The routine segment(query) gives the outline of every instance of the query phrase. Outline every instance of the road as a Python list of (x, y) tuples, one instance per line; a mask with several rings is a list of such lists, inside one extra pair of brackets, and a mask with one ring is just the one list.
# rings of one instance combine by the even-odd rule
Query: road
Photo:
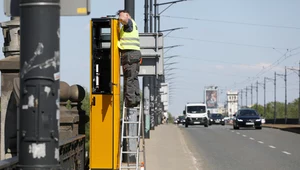
[(300, 170), (300, 135), (294, 133), (282, 131), (277, 129), (265, 128), (261, 130), (243, 129), (233, 131), (232, 126), (222, 126), (214, 125), (207, 128), (200, 126), (190, 126), (186, 128), (180, 125), (178, 127), (186, 142), (189, 149), (195, 158), (199, 165), (199, 169), (212, 170), (251, 170), (255, 169), (266, 170)]

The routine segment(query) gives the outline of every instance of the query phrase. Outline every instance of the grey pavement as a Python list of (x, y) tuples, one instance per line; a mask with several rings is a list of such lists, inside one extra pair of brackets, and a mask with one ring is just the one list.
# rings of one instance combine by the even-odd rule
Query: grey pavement
[(187, 146), (187, 144), (184, 138), (181, 130), (177, 126), (172, 124), (166, 125), (160, 125), (155, 128), (155, 130), (150, 132), (150, 139), (146, 139), (146, 144), (145, 142), (146, 150), (146, 170), (202, 170), (201, 163), (200, 159), (196, 159), (192, 153)]
[(200, 126), (192, 126), (188, 128), (181, 126), (178, 128), (182, 131), (187, 143), (188, 147), (193, 153), (196, 160), (201, 160), (202, 169), (209, 170), (246, 170), (250, 169), (271, 170), (299, 170), (300, 164), (300, 146), (299, 148), (300, 135), (295, 133), (287, 132), (276, 129), (264, 128), (261, 130), (255, 130), (247, 129), (233, 130), (231, 126), (222, 126), (214, 125), (207, 128)]

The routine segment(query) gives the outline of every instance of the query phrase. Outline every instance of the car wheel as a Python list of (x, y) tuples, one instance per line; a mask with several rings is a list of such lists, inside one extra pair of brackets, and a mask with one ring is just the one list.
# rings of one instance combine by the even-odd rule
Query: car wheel
[(255, 127), (255, 129), (262, 129), (262, 127)]
[(186, 123), (185, 122), (185, 127), (188, 128), (188, 124)]
[(224, 126), (226, 124), (224, 123), (221, 125)]

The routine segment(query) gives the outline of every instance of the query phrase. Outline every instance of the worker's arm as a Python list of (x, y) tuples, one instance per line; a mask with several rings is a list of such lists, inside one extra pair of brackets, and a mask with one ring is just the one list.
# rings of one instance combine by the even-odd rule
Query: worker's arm
[(124, 32), (132, 32), (133, 30), (133, 24), (131, 19), (128, 19), (128, 21), (125, 25), (124, 23)]

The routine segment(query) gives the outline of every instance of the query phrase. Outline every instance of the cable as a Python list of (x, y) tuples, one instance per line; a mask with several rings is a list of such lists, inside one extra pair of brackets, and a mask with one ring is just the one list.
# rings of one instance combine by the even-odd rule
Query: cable
[(281, 48), (277, 47), (265, 46), (258, 45), (244, 44), (239, 43), (227, 42), (215, 41), (209, 40), (205, 40), (193, 38), (182, 37), (172, 36), (167, 36), (168, 38), (183, 39), (188, 40), (199, 41), (203, 42), (216, 43), (225, 44), (232, 45), (245, 46), (252, 47), (261, 48), (276, 49), (288, 49), (286, 48)]
[(195, 18), (188, 17), (174, 16), (164, 15), (160, 15), (161, 17), (172, 18), (180, 19), (193, 20), (201, 21), (214, 22), (218, 22), (230, 24), (236, 24), (247, 25), (254, 26), (267, 27), (276, 28), (291, 29), (300, 30), (300, 28), (299, 27), (285, 26), (272, 25), (264, 24), (247, 23), (243, 22), (236, 22), (232, 21), (218, 20), (207, 19)]

